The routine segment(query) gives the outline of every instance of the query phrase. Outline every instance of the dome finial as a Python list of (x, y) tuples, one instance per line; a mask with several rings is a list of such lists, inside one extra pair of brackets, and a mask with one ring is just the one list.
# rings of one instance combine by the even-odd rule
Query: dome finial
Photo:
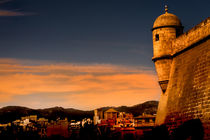
[(169, 6), (165, 5), (165, 13), (168, 13), (168, 7)]

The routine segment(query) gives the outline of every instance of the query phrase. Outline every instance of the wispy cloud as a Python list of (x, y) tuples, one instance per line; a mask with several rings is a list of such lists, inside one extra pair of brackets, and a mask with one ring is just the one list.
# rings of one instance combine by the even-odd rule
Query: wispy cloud
[(12, 0), (0, 0), (0, 4), (8, 3), (9, 2), (14, 1)]
[[(24, 12), (18, 9), (2, 9), (1, 7), (0, 12), (0, 17), (10, 17), (19, 16), (23, 16), (34, 15), (34, 13)], [(0, 5), (4, 5), (4, 4), (9, 2), (13, 2), (15, 0), (0, 0)]]
[[(12, 59), (0, 59), (0, 101), (3, 106), (11, 102), (19, 104), (21, 101), (23, 105), (34, 107), (45, 107), (40, 104), (47, 106), (52, 105), (56, 106), (58, 105), (66, 107), (74, 107), (82, 109), (91, 109), (102, 106), (113, 105), (133, 105), (148, 100), (157, 100), (160, 92), (157, 83), (156, 75), (149, 68), (139, 67), (133, 67), (105, 64), (85, 64), (57, 63), (42, 63), (33, 65), (33, 61), (24, 61)], [(36, 96), (45, 97), (45, 102), (37, 100), (32, 102), (24, 102), (24, 98), (16, 98), (19, 96), (23, 97)], [(52, 98), (56, 99), (56, 97), (62, 97), (63, 101), (56, 102)]]
[(0, 10), (0, 16), (22, 16), (27, 15), (25, 13), (17, 11), (5, 10)]

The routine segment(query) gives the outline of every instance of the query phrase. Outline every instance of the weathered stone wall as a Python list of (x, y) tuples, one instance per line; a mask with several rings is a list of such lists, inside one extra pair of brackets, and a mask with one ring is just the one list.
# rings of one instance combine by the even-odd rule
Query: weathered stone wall
[[(188, 129), (194, 133), (203, 131), (204, 139), (210, 139), (210, 18), (208, 18), (187, 32), (172, 41), (172, 51), (171, 55), (172, 59), (170, 70), (166, 69), (160, 69), (161, 65), (156, 67), (158, 78), (162, 74), (168, 72), (170, 73), (168, 86), (166, 92), (161, 94), (156, 121), (156, 125), (160, 125), (165, 124), (169, 128), (170, 132), (174, 133), (181, 128), (182, 128), (184, 132)], [(199, 120), (201, 123), (201, 127), (196, 126)], [(191, 125), (193, 126), (186, 126)]]
[(205, 134), (205, 139), (210, 139), (210, 39), (203, 43), (175, 57), (173, 60), (171, 68), (171, 73), (167, 91), (168, 98), (167, 107), (167, 113), (166, 117), (165, 122), (170, 129), (175, 129), (186, 121), (194, 119), (200, 119), (203, 125), (204, 130)]
[[(153, 56), (155, 57), (159, 57), (167, 55), (172, 53), (172, 47), (171, 49), (172, 39), (173, 41), (176, 37), (176, 29), (174, 28), (167, 27), (169, 28), (160, 28), (153, 30), (153, 47), (154, 45), (153, 52)], [(159, 41), (156, 41), (156, 37), (154, 36), (159, 35)]]
[(174, 40), (172, 42), (173, 53), (172, 55), (187, 48), (197, 42), (201, 40), (210, 35), (210, 17), (208, 18), (188, 31), (183, 34)]
[(157, 74), (158, 76), (158, 81), (160, 81), (169, 80), (169, 76), (170, 72), (172, 59), (160, 59), (162, 60), (157, 60), (155, 63), (155, 67), (158, 72)]
[[(176, 28), (174, 27), (162, 27), (164, 28), (159, 28), (153, 29), (153, 50), (153, 61), (155, 62), (156, 72), (157, 70), (159, 84), (163, 92), (166, 90), (169, 78), (171, 64), (172, 60), (170, 57), (172, 53), (172, 42), (176, 37)], [(158, 36), (158, 40), (157, 38), (156, 36)], [(162, 59), (159, 59), (160, 58)]]

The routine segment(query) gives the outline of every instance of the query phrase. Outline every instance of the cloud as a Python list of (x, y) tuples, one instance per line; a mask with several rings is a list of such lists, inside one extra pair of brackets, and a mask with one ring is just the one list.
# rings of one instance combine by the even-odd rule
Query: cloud
[(22, 16), (27, 15), (22, 12), (16, 11), (4, 10), (0, 10), (0, 16)]
[[(22, 16), (35, 15), (34, 13), (23, 12), (17, 11), (20, 9), (10, 10), (4, 9), (0, 9), (0, 17), (9, 17), (7, 16), (11, 17), (18, 16)], [(8, 3), (13, 1), (15, 0), (0, 0), (0, 5), (2, 5), (6, 3)]]
[[(133, 105), (148, 100), (158, 100), (160, 91), (157, 82), (156, 76), (150, 68), (142, 67), (136, 67), (116, 65), (106, 64), (83, 64), (61, 63), (52, 63), (47, 62), (43, 63), (34, 63), (34, 61), (28, 61), (12, 59), (0, 59), (0, 102), (5, 105), (12, 102), (19, 104), (22, 102), (25, 106), (35, 107), (45, 107), (38, 104), (43, 104), (46, 106), (52, 105), (56, 106), (73, 107), (81, 109), (92, 109), (103, 106), (120, 105)], [(36, 101), (30, 102), (24, 102), (24, 98), (29, 96), (31, 97), (35, 95), (41, 98), (45, 97), (45, 102)], [(58, 97), (63, 100), (56, 101), (54, 100)], [(23, 97), (19, 98), (16, 97)]]
[(11, 0), (0, 0), (0, 4), (2, 4), (7, 3), (13, 1)]

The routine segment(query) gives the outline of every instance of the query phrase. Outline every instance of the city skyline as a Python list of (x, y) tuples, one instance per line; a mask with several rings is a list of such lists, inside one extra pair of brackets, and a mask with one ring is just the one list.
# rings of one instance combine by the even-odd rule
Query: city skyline
[[(0, 4), (0, 31), (3, 35), (0, 41), (0, 78), (0, 107), (11, 105), (18, 105), (36, 108), (43, 108), (57, 106), (87, 110), (105, 106), (114, 106), (127, 105), (129, 106), (151, 100), (158, 100), (161, 92), (157, 82), (157, 78), (152, 60), (152, 40), (151, 29), (154, 21), (158, 16), (164, 13), (164, 1), (156, 1), (152, 0), (139, 2), (134, 0), (129, 2), (125, 0), (121, 1), (70, 1), (64, 0), (61, 2), (57, 0), (51, 1), (31, 0), (30, 2), (26, 0), (13, 1), (11, 0), (3, 0)], [(179, 16), (186, 31), (208, 17), (209, 9), (209, 2), (205, 1), (199, 4), (197, 0), (191, 1), (191, 4), (180, 0), (176, 1), (168, 1), (169, 8), (169, 12)]]

